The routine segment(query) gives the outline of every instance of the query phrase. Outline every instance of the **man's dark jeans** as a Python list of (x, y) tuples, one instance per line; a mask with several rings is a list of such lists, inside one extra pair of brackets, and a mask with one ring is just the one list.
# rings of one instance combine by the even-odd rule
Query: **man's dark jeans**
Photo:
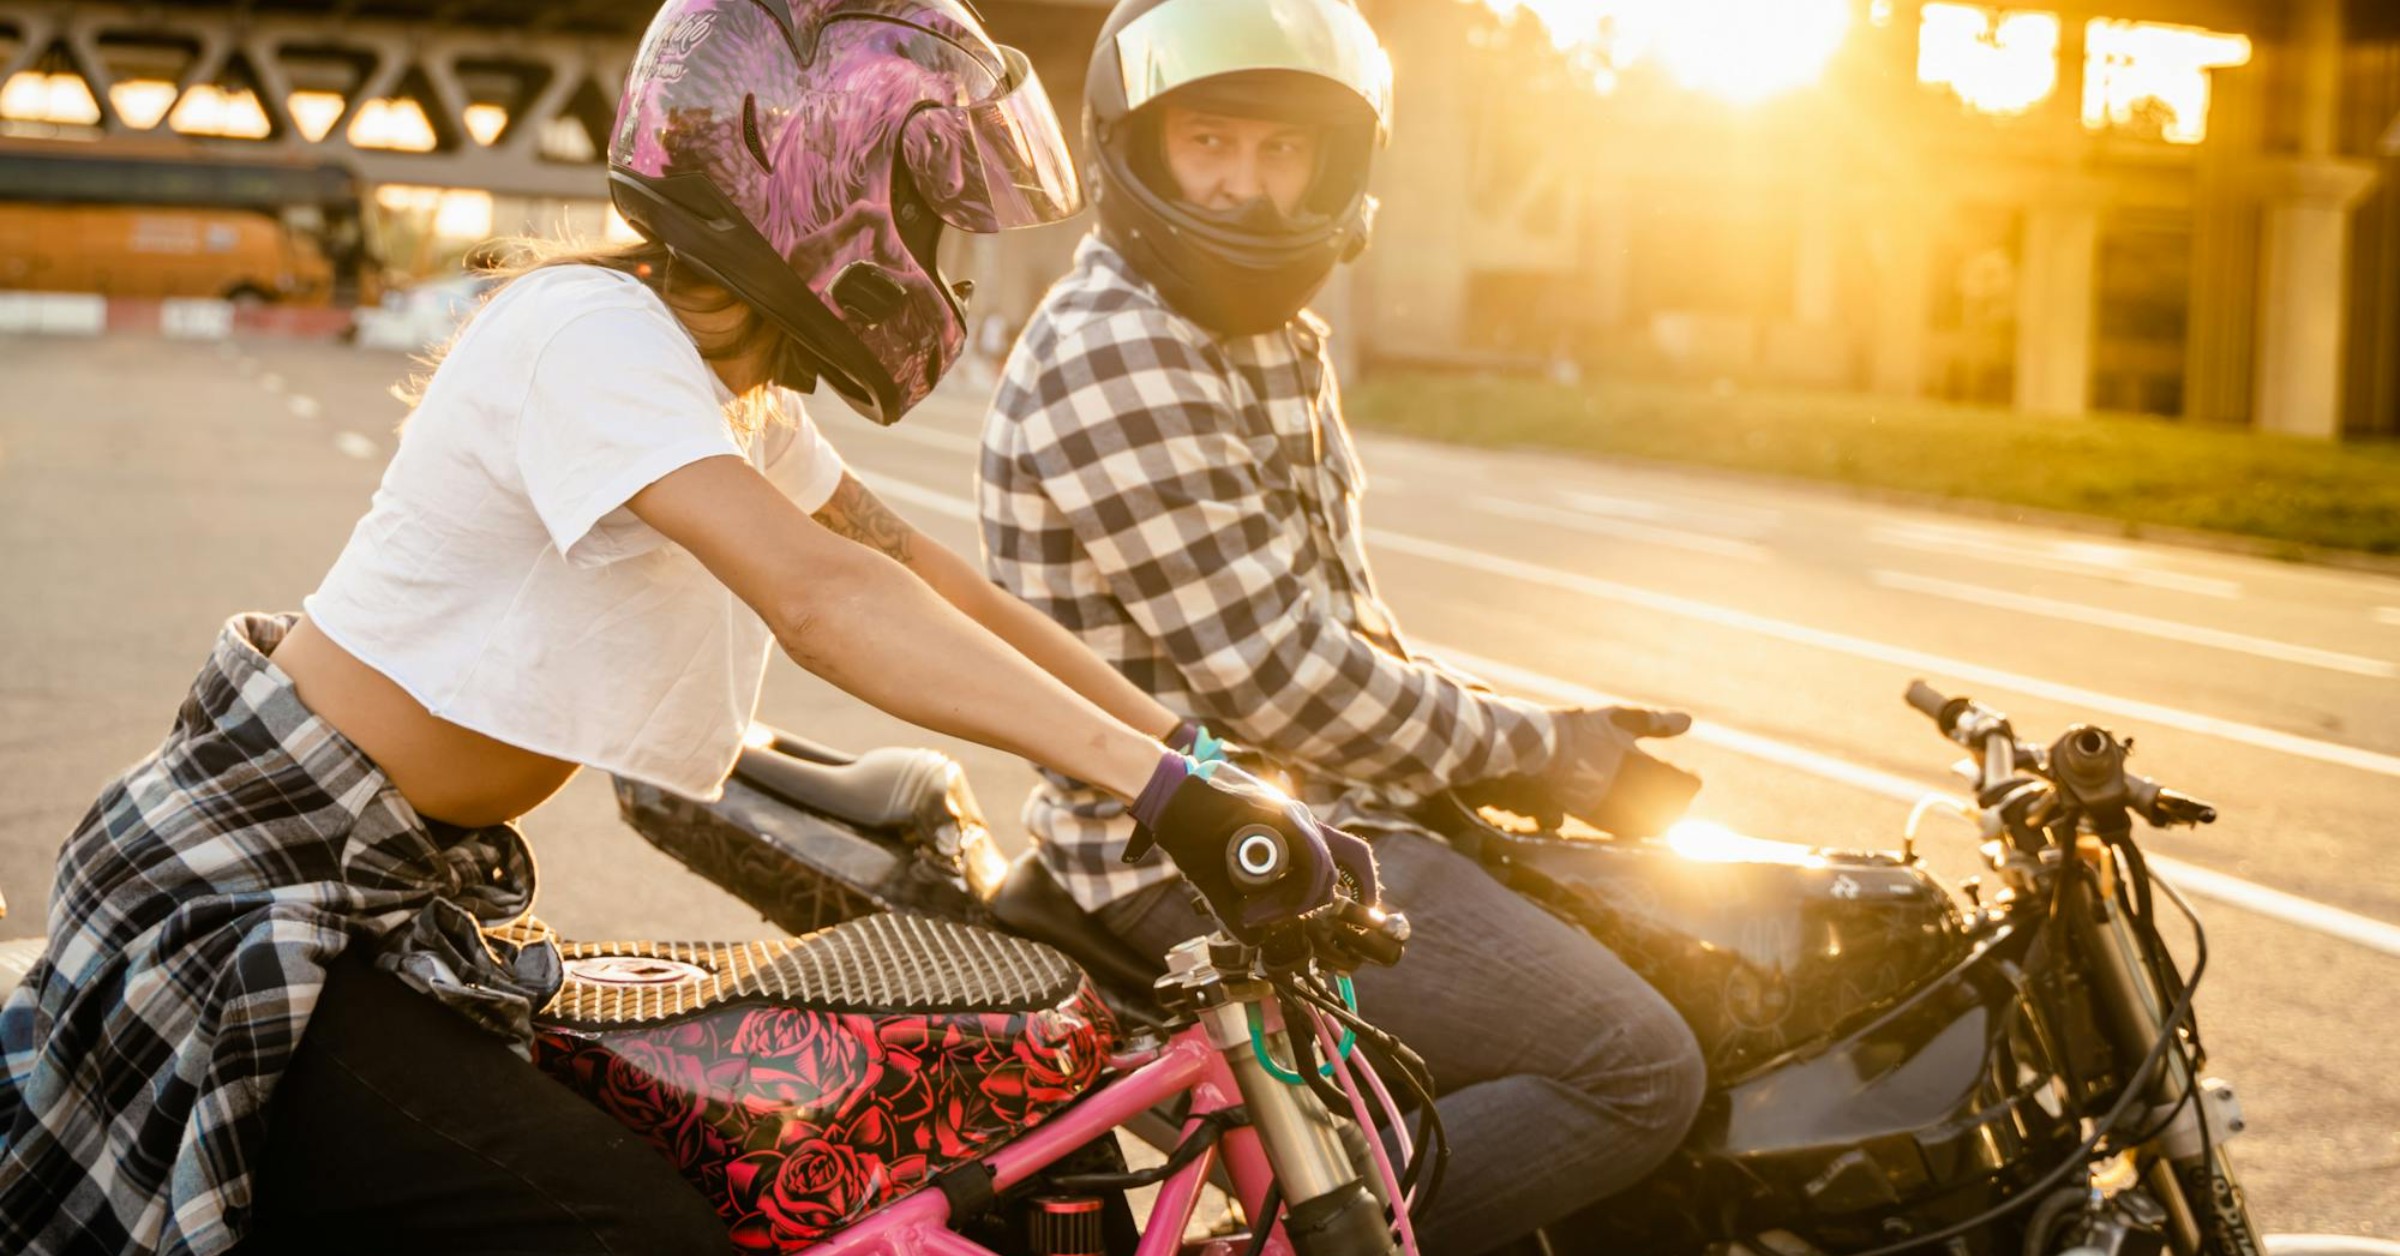
[[(1487, 1251), (1631, 1186), (1672, 1151), (1693, 1121), (1705, 1089), (1705, 1067), (1690, 1029), (1664, 999), (1600, 943), (1504, 888), (1477, 866), (1428, 835), (1399, 832), (1374, 841), (1385, 900), (1410, 916), (1413, 932), (1404, 961), (1393, 969), (1368, 968), (1355, 977), (1361, 1013), (1420, 1053), (1434, 1074), (1452, 1157), (1435, 1210), (1417, 1231), (1427, 1251), (1445, 1256)], [(1101, 922), (1144, 954), (1161, 957), (1176, 942), (1214, 930), (1180, 881), (1156, 886), (1101, 909)]]

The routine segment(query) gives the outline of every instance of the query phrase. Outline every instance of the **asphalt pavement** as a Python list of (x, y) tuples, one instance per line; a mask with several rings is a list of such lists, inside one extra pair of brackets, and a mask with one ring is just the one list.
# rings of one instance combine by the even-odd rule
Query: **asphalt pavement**
[[(1808, 487), (1366, 436), (1362, 437), (1376, 570), (1412, 638), (1508, 688), (1563, 702), (1605, 695), (1693, 711), (1701, 725), (1670, 753), (1707, 777), (1696, 814), (1759, 837), (1837, 846), (1896, 847), (1917, 793), (1950, 785), (1955, 751), (1898, 698), (1913, 676), (2005, 709), (2029, 735), (2090, 721), (2136, 737), (2135, 769), (2220, 805), (2218, 825), (2144, 839), (2204, 910), (2213, 954), (2200, 1005), (2216, 1072), (2238, 1082), (2250, 1128), (2235, 1148), (2254, 1207), (2269, 1230), (2400, 1235), (2400, 873), (2390, 822), (2400, 797), (2400, 579), (1897, 508)], [(106, 779), (156, 744), (222, 619), (238, 610), (295, 607), (326, 569), (371, 495), (404, 409), (386, 391), (409, 367), (402, 357), (314, 344), (0, 338), (0, 887), (11, 899), (0, 937), (39, 933), (54, 850)], [(604, 781), (583, 778), (526, 822), (542, 864), (541, 914), (576, 936), (755, 938), (773, 930), (619, 826)], [(935, 539), (972, 552), (971, 479), (979, 397), (960, 386), (887, 432), (825, 405), (818, 417), (861, 475)], [(1013, 759), (904, 727), (780, 663), (772, 671), (760, 716), (839, 744), (931, 743), (958, 755), (1007, 845), (1031, 774)], [(1952, 880), (1974, 873), (1971, 832), (1936, 816), (1919, 837), (1929, 865)]]

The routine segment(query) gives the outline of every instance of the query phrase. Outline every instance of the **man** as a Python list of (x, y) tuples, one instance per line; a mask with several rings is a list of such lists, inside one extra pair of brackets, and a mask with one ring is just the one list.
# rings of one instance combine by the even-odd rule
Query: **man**
[[(1067, 626), (1165, 705), (1288, 764), (1306, 797), (1373, 841), (1386, 895), (1416, 926), (1405, 962), (1358, 977), (1364, 1011), (1430, 1062), (1454, 1156), (1436, 1213), (1418, 1231), (1433, 1252), (1487, 1251), (1633, 1184), (1681, 1141), (1700, 1100), (1705, 1074), (1691, 1034), (1667, 1003), (1598, 943), (1516, 896), (1399, 813), (1409, 802), (1445, 788), (1473, 786), (1523, 812), (1568, 811), (1622, 832), (1652, 832), (1681, 811), (1697, 780), (1640, 752), (1633, 739), (1683, 731), (1689, 717), (1637, 710), (1555, 711), (1495, 695), (1410, 652), (1377, 592), (1362, 544), (1358, 499), (1363, 480), (1341, 413), (1322, 322), (1302, 308), (1336, 265), (1363, 250), (1373, 207), (1365, 182), (1388, 108), (1390, 66), (1370, 27), (1344, 0), (1123, 0), (1106, 21), (1087, 81), (1086, 129), (1100, 224), (1036, 312), (1010, 358), (984, 432), (979, 503), (988, 564), (995, 581)], [(1208, 928), (1165, 860), (1122, 861), (1133, 821), (1099, 792), (1047, 776), (1024, 813), (1048, 867), (1103, 925), (1152, 956)]]

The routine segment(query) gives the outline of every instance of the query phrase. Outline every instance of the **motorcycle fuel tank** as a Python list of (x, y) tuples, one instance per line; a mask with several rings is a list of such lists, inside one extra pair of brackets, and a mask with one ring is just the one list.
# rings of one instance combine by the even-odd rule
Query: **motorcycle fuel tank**
[(1512, 832), (1506, 813), (1464, 811), (1442, 827), (1455, 843), (1519, 892), (1546, 903), (1592, 932), (1664, 995), (1694, 1029), (1716, 1083), (1729, 1083), (1779, 1055), (1828, 1039), (1896, 1002), (1960, 960), (1968, 946), (1957, 907), (1943, 887), (1920, 868), (1887, 854), (1814, 850), (1687, 823), (1665, 840), (1635, 840)]

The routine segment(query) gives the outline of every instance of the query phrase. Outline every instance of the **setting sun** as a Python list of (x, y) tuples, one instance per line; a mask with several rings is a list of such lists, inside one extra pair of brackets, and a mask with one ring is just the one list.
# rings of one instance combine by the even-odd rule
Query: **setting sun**
[(1503, 14), (1521, 9), (1538, 17), (1560, 46), (1595, 52), (1609, 74), (1645, 62), (1657, 64), (1680, 85), (1738, 103), (1753, 103), (1816, 82), (1848, 33), (1852, 7), (1847, 0), (1484, 0)]

